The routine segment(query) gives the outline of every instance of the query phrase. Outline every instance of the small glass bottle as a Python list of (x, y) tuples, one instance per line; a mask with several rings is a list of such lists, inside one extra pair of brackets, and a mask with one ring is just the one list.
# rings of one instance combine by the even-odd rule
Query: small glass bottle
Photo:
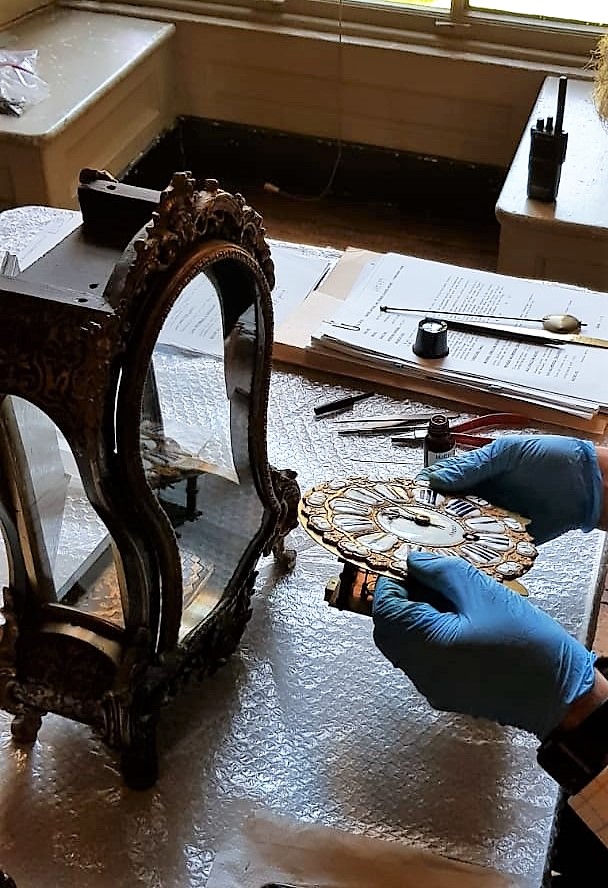
[(427, 467), (439, 460), (455, 455), (455, 440), (450, 428), (448, 418), (441, 414), (435, 414), (430, 419), (427, 432), (423, 444), (423, 450), (424, 466)]

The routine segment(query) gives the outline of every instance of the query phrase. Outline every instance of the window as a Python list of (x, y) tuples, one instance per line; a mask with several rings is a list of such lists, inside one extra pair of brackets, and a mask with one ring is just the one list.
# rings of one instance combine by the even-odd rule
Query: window
[[(415, 42), (447, 51), (454, 49), (516, 59), (527, 59), (556, 68), (569, 64), (579, 68), (588, 61), (600, 35), (608, 28), (608, 0), (106, 0), (115, 5), (171, 9), (193, 14), (220, 15), (224, 18), (255, 21), (259, 24), (335, 33), (338, 29), (346, 36), (411, 44)], [(70, 5), (76, 5), (78, 0), (71, 0)]]
[(504, 0), (493, 3), (469, 1), (469, 7), (473, 10), (482, 10), (530, 16), (539, 16), (550, 19), (575, 22), (594, 25), (604, 25), (608, 23), (608, 8), (604, 0), (580, 0), (576, 2), (569, 0)]
[[(545, 24), (566, 22), (595, 26), (608, 24), (608, 4), (603, 0), (579, 0), (575, 3), (570, 0), (500, 0), (481, 2), (474, 0), (391, 0), (389, 1), (404, 8), (417, 7), (433, 11), (451, 13), (452, 18), (462, 20), (476, 12), (482, 12), (523, 17), (540, 18)], [(365, 3), (370, 0), (358, 0)]]

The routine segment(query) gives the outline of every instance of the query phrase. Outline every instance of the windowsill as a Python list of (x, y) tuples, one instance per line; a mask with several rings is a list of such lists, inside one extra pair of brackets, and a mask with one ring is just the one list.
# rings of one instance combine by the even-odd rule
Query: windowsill
[(349, 21), (343, 11), (340, 29), (337, 18), (283, 12), (281, 5), (250, 5), (234, 5), (192, 0), (146, 0), (142, 4), (114, 2), (110, 0), (59, 0), (60, 5), (73, 8), (175, 22), (211, 22), (228, 26), (249, 28), (261, 31), (314, 38), (339, 42), (339, 30), (344, 43), (405, 50), (431, 56), (536, 70), (544, 74), (565, 74), (583, 79), (592, 79), (592, 72), (589, 67), (591, 52), (597, 38), (589, 36), (581, 45), (580, 53), (570, 53), (467, 39), (460, 35), (446, 35), (445, 31), (433, 33), (399, 27), (387, 27), (366, 23), (356, 15)]
[[(132, 18), (132, 27), (126, 28), (124, 20), (107, 14), (95, 18), (95, 28), (92, 27), (91, 16), (65, 8), (41, 12), (24, 20), (14, 29), (7, 29), (11, 39), (10, 47), (16, 50), (36, 47), (38, 51), (38, 73), (50, 86), (50, 97), (30, 108), (20, 117), (2, 117), (0, 128), (3, 135), (16, 140), (45, 140), (54, 138), (89, 108), (98, 102), (128, 76), (130, 72), (169, 38), (174, 30), (168, 24)], [(79, 47), (77, 52), (65, 52), (65, 46)]]

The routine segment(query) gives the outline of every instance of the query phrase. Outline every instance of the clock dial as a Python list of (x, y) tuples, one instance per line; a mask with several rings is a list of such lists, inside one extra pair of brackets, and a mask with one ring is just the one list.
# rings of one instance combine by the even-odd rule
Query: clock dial
[(427, 483), (410, 479), (378, 481), (358, 477), (319, 485), (303, 494), (299, 510), (300, 522), (312, 537), (343, 559), (372, 572), (402, 578), (407, 575), (407, 557), (410, 551), (431, 551), (448, 556), (461, 557), (500, 581), (518, 578), (531, 567), (538, 552), (526, 531), (527, 519), (498, 508), (477, 496), (447, 496), (432, 490)]
[(378, 509), (376, 516), (377, 524), (388, 534), (394, 534), (399, 539), (408, 541), (414, 545), (433, 546), (448, 546), (462, 543), (466, 537), (462, 525), (447, 514), (443, 514), (435, 510), (418, 506), (410, 506), (396, 505)]

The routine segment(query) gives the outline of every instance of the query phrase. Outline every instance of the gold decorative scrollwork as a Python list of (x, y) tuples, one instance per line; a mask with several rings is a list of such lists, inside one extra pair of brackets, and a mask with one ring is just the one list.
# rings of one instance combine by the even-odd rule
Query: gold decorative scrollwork
[(407, 558), (411, 552), (428, 551), (450, 557), (461, 557), (499, 581), (511, 580), (524, 574), (533, 564), (538, 552), (526, 530), (528, 519), (492, 505), (480, 497), (466, 494), (450, 496), (432, 490), (427, 482), (409, 478), (394, 478), (384, 482), (355, 476), (349, 479), (329, 481), (318, 485), (303, 494), (299, 509), (299, 517), (303, 526), (312, 537), (340, 558), (362, 569), (402, 579), (408, 576)]
[(188, 171), (174, 174), (168, 187), (161, 192), (158, 210), (153, 212), (152, 221), (146, 228), (146, 237), (135, 240), (134, 247), (136, 255), (127, 275), (126, 290), (136, 296), (146, 288), (152, 275), (169, 270), (186, 251), (204, 240), (222, 239), (241, 246), (259, 263), (271, 290), (274, 285), (274, 266), (265, 240), (261, 216), (248, 205), (241, 194), (233, 195), (219, 188), (217, 180), (205, 179), (203, 190), (197, 192), (195, 180)]

